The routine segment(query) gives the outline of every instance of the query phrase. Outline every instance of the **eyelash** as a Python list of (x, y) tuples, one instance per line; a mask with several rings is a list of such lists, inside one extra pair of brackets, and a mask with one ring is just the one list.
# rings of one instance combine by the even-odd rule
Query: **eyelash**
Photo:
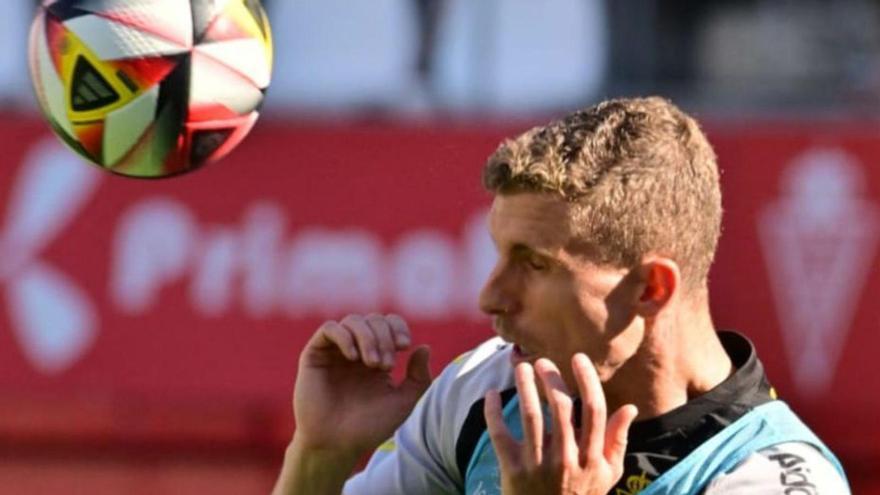
[(544, 264), (538, 263), (533, 260), (529, 259), (530, 260), (526, 260), (526, 262), (531, 269), (538, 271), (543, 271), (547, 269), (548, 267)]

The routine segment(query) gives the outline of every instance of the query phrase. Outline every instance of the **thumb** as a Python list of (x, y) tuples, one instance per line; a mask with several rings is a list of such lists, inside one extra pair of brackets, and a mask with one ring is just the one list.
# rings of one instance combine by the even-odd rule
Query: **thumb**
[(431, 383), (432, 379), (430, 372), (429, 365), (430, 350), (428, 346), (422, 345), (415, 349), (410, 356), (407, 365), (406, 375), (400, 387), (410, 389), (415, 393), (418, 398), (428, 387)]

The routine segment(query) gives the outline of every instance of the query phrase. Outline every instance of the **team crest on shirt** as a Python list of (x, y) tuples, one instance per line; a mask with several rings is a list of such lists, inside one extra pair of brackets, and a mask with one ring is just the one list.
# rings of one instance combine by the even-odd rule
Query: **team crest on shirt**
[(876, 255), (880, 236), (880, 207), (867, 199), (863, 190), (864, 179), (861, 165), (856, 158), (840, 149), (814, 148), (796, 157), (782, 176), (780, 197), (761, 212), (758, 221), (759, 236), (768, 267), (768, 272), (795, 385), (801, 393), (818, 395), (828, 390), (856, 310), (857, 304)]
[(624, 482), (625, 488), (615, 488), (615, 495), (637, 495), (650, 485), (651, 481), (647, 476), (647, 473), (643, 471), (641, 474), (627, 476)]

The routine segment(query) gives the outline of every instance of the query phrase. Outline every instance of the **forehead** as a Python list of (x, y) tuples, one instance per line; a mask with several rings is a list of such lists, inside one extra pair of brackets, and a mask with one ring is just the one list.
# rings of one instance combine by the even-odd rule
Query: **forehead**
[(550, 194), (530, 193), (500, 194), (495, 196), (489, 215), (489, 230), (498, 247), (516, 244), (523, 244), (530, 247), (548, 250), (557, 250), (565, 247), (570, 237), (570, 205), (563, 199)]

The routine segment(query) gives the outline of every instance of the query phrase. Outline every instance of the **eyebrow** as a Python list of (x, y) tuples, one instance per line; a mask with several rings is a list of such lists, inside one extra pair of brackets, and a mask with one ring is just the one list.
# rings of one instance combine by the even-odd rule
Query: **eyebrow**
[(535, 248), (523, 243), (515, 243), (510, 247), (510, 252), (515, 255), (528, 255), (535, 254), (552, 260), (556, 258), (547, 251), (539, 248)]
[[(557, 260), (556, 256), (544, 249), (533, 247), (526, 243), (522, 242), (514, 242), (511, 246), (509, 250), (510, 253), (516, 255), (526, 255), (535, 254), (546, 258), (550, 260)], [(496, 238), (490, 230), (489, 234), (493, 244), (500, 251)]]

